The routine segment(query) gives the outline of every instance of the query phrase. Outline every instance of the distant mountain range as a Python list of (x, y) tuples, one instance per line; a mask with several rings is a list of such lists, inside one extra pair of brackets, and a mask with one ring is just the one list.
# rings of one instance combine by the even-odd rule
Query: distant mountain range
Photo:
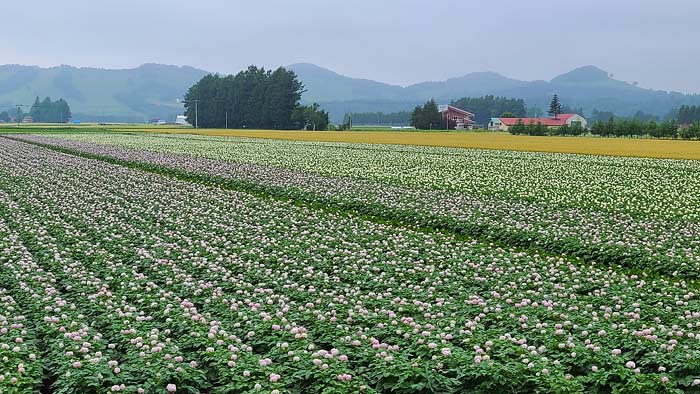
[(287, 67), (296, 72), (308, 89), (302, 100), (309, 102), (317, 102), (331, 112), (333, 120), (341, 119), (345, 112), (395, 111), (401, 109), (408, 109), (431, 98), (444, 103), (464, 97), (477, 97), (489, 94), (524, 99), (529, 108), (538, 108), (546, 112), (553, 94), (557, 93), (565, 105), (583, 109), (586, 114), (594, 109), (612, 111), (619, 115), (631, 115), (638, 111), (663, 116), (683, 104), (700, 104), (700, 96), (647, 89), (612, 78), (608, 73), (594, 66), (581, 67), (547, 81), (523, 81), (509, 78), (493, 72), (478, 72), (442, 81), (420, 83), (404, 87), (362, 79), (350, 78), (311, 64), (301, 63)]
[[(524, 99), (529, 107), (545, 111), (553, 94), (558, 93), (564, 104), (583, 109), (587, 114), (594, 109), (612, 111), (620, 115), (630, 115), (639, 110), (662, 117), (672, 109), (684, 104), (700, 104), (700, 96), (646, 89), (613, 78), (606, 72), (594, 66), (581, 67), (547, 81), (523, 81), (509, 78), (493, 72), (477, 72), (444, 81), (424, 82), (404, 87), (363, 79), (351, 78), (312, 64), (301, 63), (287, 66), (295, 71), (307, 89), (302, 99), (305, 103), (316, 102), (331, 113), (332, 120), (339, 123), (346, 112), (391, 112), (410, 109), (432, 97), (444, 104), (462, 97), (477, 97), (489, 94)], [(142, 122), (152, 118), (174, 120), (176, 115), (182, 113), (181, 99), (188, 88), (209, 72), (191, 67), (147, 64), (133, 69), (114, 70), (65, 66), (46, 68), (31, 66), (10, 65), (0, 66), (0, 111), (18, 103), (30, 106), (36, 97), (64, 98), (70, 103), (75, 119), (98, 121)]]

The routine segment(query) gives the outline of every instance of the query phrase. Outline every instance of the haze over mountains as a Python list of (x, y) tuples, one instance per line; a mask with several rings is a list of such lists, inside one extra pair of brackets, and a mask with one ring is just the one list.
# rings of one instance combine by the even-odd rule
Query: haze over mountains
[(132, 122), (144, 122), (152, 118), (174, 120), (175, 116), (182, 113), (182, 104), (178, 102), (189, 87), (209, 72), (189, 67), (170, 66), (155, 64), (145, 64), (137, 68), (118, 70), (64, 66), (45, 68), (31, 66), (9, 65), (0, 66), (0, 110), (6, 110), (13, 105), (22, 104), (27, 112), (37, 96), (42, 99), (47, 96), (56, 99), (62, 97), (68, 101), (72, 110), (73, 118), (85, 121)]
[[(572, 107), (582, 107), (587, 114), (594, 109), (612, 111), (619, 115), (630, 115), (639, 110), (662, 117), (681, 104), (700, 104), (700, 96), (646, 89), (613, 78), (606, 72), (593, 66), (582, 67), (556, 77), (549, 81), (523, 81), (509, 78), (493, 72), (477, 72), (444, 81), (424, 82), (404, 87), (363, 79), (351, 78), (312, 64), (300, 63), (287, 67), (297, 73), (307, 90), (302, 98), (305, 103), (317, 102), (330, 112), (332, 121), (339, 122), (347, 112), (393, 111), (408, 110), (430, 98), (446, 103), (464, 97), (476, 97), (490, 94), (524, 99), (529, 107), (545, 110), (553, 93), (559, 94), (563, 103)], [(104, 121), (143, 122), (151, 118), (173, 120), (182, 110), (181, 99), (188, 88), (208, 72), (190, 67), (146, 64), (134, 69), (113, 70), (64, 66), (49, 68), (12, 65), (0, 66), (0, 111), (18, 103), (30, 106), (36, 96), (57, 98), (63, 97), (70, 103), (75, 119)]]
[(700, 103), (700, 96), (646, 89), (613, 78), (606, 72), (594, 66), (581, 67), (547, 81), (523, 81), (509, 78), (493, 72), (477, 72), (444, 81), (424, 82), (404, 87), (342, 76), (329, 70), (310, 64), (296, 64), (288, 67), (295, 71), (308, 89), (303, 100), (320, 102), (336, 119), (346, 112), (389, 111), (408, 109), (431, 98), (444, 103), (463, 97), (477, 97), (489, 94), (524, 99), (529, 108), (539, 107), (545, 113), (553, 94), (557, 93), (564, 104), (574, 107), (582, 107), (588, 114), (594, 109), (612, 111), (619, 115), (632, 115), (639, 110), (659, 116), (664, 116), (673, 109), (683, 104)]

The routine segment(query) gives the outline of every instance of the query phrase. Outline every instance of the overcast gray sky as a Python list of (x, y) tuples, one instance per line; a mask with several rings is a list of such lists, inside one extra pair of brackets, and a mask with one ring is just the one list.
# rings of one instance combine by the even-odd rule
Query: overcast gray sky
[(30, 2), (3, 2), (0, 32), (3, 39), (0, 62), (49, 66), (63, 64), (112, 68), (127, 68), (150, 62), (193, 66), (222, 73), (237, 72), (251, 63), (270, 67), (300, 62), (314, 63), (347, 75), (403, 85), (426, 80), (439, 80), (472, 72), (491, 70), (519, 79), (547, 79), (578, 66), (594, 64), (626, 81), (637, 81), (644, 87), (700, 93), (700, 23), (700, 1), (692, 0), (528, 0), (402, 0), (269, 0), (265, 1), (213, 0), (34, 0)]

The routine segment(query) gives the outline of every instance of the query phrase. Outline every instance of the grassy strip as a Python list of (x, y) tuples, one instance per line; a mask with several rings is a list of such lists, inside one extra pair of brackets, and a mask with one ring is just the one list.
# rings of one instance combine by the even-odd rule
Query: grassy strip
[(221, 189), (247, 193), (262, 198), (269, 198), (290, 202), (296, 205), (338, 214), (352, 215), (368, 221), (430, 233), (436, 232), (456, 237), (462, 240), (476, 239), (482, 242), (489, 242), (505, 247), (514, 247), (527, 252), (543, 255), (570, 256), (611, 266), (625, 267), (631, 274), (646, 275), (650, 272), (666, 278), (695, 279), (700, 278), (700, 267), (687, 266), (679, 267), (671, 260), (659, 261), (634, 248), (606, 245), (585, 245), (575, 238), (550, 239), (528, 231), (506, 229), (485, 225), (465, 222), (446, 216), (425, 214), (413, 211), (391, 208), (381, 204), (328, 198), (310, 193), (298, 188), (284, 188), (175, 169), (169, 167), (142, 162), (119, 159), (108, 156), (98, 155), (48, 144), (26, 141), (8, 136), (3, 137), (30, 144), (62, 153), (162, 175), (188, 182), (193, 182)]

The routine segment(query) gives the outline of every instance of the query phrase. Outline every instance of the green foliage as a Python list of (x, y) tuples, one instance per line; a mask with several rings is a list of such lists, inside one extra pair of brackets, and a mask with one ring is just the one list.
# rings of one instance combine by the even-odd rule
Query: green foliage
[(611, 111), (601, 111), (597, 109), (594, 109), (588, 119), (589, 121), (593, 123), (598, 122), (603, 122), (607, 121), (611, 118), (615, 118), (615, 114)]
[(306, 106), (300, 106), (296, 107), (292, 115), (292, 121), (296, 129), (313, 130), (313, 131), (326, 130), (329, 128), (329, 115), (325, 110), (321, 110), (317, 103), (313, 103), (312, 105)]
[(514, 135), (525, 134), (527, 129), (523, 122), (519, 120), (518, 122), (509, 129), (509, 133)]
[(606, 137), (634, 137), (649, 136), (655, 138), (675, 138), (679, 136), (684, 139), (683, 135), (679, 135), (678, 126), (675, 121), (666, 121), (659, 123), (653, 120), (646, 122), (636, 119), (619, 119), (611, 117), (606, 121), (599, 121), (594, 122), (590, 130), (591, 134)]
[(632, 118), (646, 123), (651, 122), (656, 122), (660, 119), (656, 116), (651, 114), (645, 113), (644, 111), (638, 110), (632, 117)]
[(544, 114), (543, 110), (539, 107), (532, 106), (527, 108), (527, 112), (526, 116), (529, 117), (535, 118), (539, 118), (544, 116)]
[(41, 103), (38, 97), (36, 97), (35, 101), (30, 110), (29, 114), (35, 123), (66, 123), (72, 118), (70, 107), (66, 101), (62, 98), (54, 102), (47, 96)]
[[(118, 347), (94, 364), (71, 370), (57, 324), (46, 324), (46, 307), (57, 304), (51, 293), (27, 303), (36, 307), (29, 319), (46, 328), (48, 367), (60, 377), (54, 387), (69, 394), (101, 392), (97, 374), (128, 382), (143, 382), (147, 393), (161, 391), (167, 382), (177, 383), (177, 393), (263, 392), (252, 385), (261, 381), (265, 392), (343, 393), (370, 392), (413, 393), (682, 392), (694, 392), (698, 372), (697, 343), (683, 325), (696, 317), (695, 284), (671, 277), (673, 266), (653, 268), (661, 259), (642, 257), (653, 248), (614, 242), (599, 244), (605, 223), (619, 216), (618, 232), (635, 223), (643, 225), (642, 245), (659, 240), (650, 232), (660, 224), (645, 213), (632, 217), (615, 214), (631, 205), (668, 207), (675, 200), (694, 206), (677, 193), (677, 183), (657, 182), (669, 178), (692, 181), (694, 164), (665, 161), (496, 152), (461, 153), (433, 148), (380, 150), (385, 160), (367, 160), (366, 149), (333, 148), (358, 163), (371, 162), (377, 171), (358, 171), (356, 177), (377, 176), (405, 154), (442, 171), (432, 171), (430, 188), (447, 195), (436, 183), (454, 168), (467, 181), (473, 177), (500, 185), (523, 184), (527, 196), (505, 193), (499, 198), (525, 214), (525, 221), (505, 222), (511, 216), (489, 212), (488, 199), (475, 206), (478, 215), (460, 216), (449, 208), (430, 216), (422, 207), (442, 207), (427, 200), (407, 198), (415, 195), (406, 184), (395, 199), (411, 200), (411, 206), (386, 205), (368, 197), (388, 194), (374, 182), (355, 199), (338, 187), (328, 194), (294, 184), (245, 183), (241, 178), (223, 178), (192, 167), (187, 170), (139, 161), (119, 163), (145, 170), (134, 173), (120, 168), (117, 179), (136, 178), (134, 182), (110, 184), (89, 160), (65, 177), (67, 192), (47, 203), (56, 182), (43, 182), (66, 172), (65, 166), (42, 165), (38, 170), (57, 170), (20, 182), (0, 180), (0, 187), (23, 205), (0, 207), (0, 216), (18, 230), (21, 244), (8, 244), (11, 237), (0, 233), (4, 250), (23, 257), (21, 245), (28, 245), (31, 254), (68, 289), (54, 292), (78, 308), (62, 308), (67, 322), (84, 317), (90, 338), (99, 327), (105, 338), (91, 341), (91, 353), (115, 342)], [(546, 223), (522, 198), (538, 198), (560, 187), (565, 202), (578, 206), (572, 219), (592, 218), (591, 227), (571, 238), (544, 233), (573, 212), (551, 203), (554, 222)], [(137, 335), (166, 333), (174, 345), (203, 366), (175, 374), (160, 354), (140, 356), (129, 346)], [(149, 172), (244, 193), (217, 194), (216, 187), (178, 194), (184, 183), (152, 182), (159, 192), (130, 196), (132, 204), (106, 205), (127, 184), (138, 184)], [(277, 143), (242, 141), (240, 148), (246, 156), (271, 159), (278, 151), (303, 164), (310, 158), (328, 158), (329, 146), (283, 142), (285, 149), (269, 150), (267, 155), (252, 155), (251, 146)], [(97, 300), (132, 311), (117, 318), (84, 294), (97, 286), (56, 264), (56, 253), (77, 260), (108, 292)], [(183, 136), (176, 145), (172, 138), (128, 136), (124, 139), (149, 138), (174, 149), (201, 147), (200, 153), (212, 154), (217, 143), (226, 148), (220, 157), (233, 161), (235, 142)], [(94, 227), (94, 210), (72, 213), (70, 228), (56, 219), (92, 196), (105, 204), (113, 221)], [(0, 275), (8, 282), (44, 291), (41, 275), (31, 282), (14, 280), (10, 263)], [(338, 212), (397, 224), (396, 228), (346, 220)], [(154, 240), (144, 242), (142, 238), (113, 236), (131, 225)], [(487, 237), (503, 248), (451, 237), (460, 234)], [(502, 176), (470, 176), (463, 173), (480, 165)], [(350, 355), (349, 363), (316, 352), (329, 348)], [(236, 360), (223, 341), (242, 338)], [(599, 198), (606, 208), (589, 213), (581, 206)], [(123, 371), (117, 377), (104, 363), (117, 358)], [(217, 264), (230, 249), (245, 259)], [(629, 201), (618, 204), (609, 197), (622, 188)], [(288, 327), (308, 328), (309, 336), (292, 337)], [(660, 189), (639, 186), (641, 178), (666, 185)], [(584, 260), (538, 254), (544, 251), (582, 256)], [(312, 351), (320, 356), (327, 367), (314, 367)], [(339, 331), (336, 315), (354, 330)], [(92, 255), (97, 244), (109, 251), (109, 255)], [(686, 243), (664, 236), (669, 248)], [(266, 198), (227, 201), (256, 193)], [(41, 164), (41, 150), (26, 156)], [(270, 303), (274, 291), (290, 295)], [(459, 155), (468, 166), (449, 165)], [(155, 264), (162, 255), (178, 263)], [(343, 383), (337, 376), (349, 372), (353, 380)], [(434, 306), (409, 300), (436, 299)], [(264, 368), (258, 361), (267, 357), (275, 361)], [(162, 222), (180, 228), (163, 232)], [(271, 371), (283, 377), (275, 383), (270, 379)], [(157, 215), (166, 206), (173, 217)], [(646, 188), (650, 199), (635, 198)], [(632, 266), (647, 268), (639, 277)], [(185, 308), (170, 305), (175, 296)], [(270, 325), (290, 324), (279, 332)], [(148, 255), (135, 252), (143, 243)], [(586, 174), (572, 181), (566, 174)], [(412, 231), (413, 226), (422, 226), (423, 235)], [(320, 206), (334, 215), (313, 211)], [(486, 226), (486, 213), (496, 221)], [(207, 321), (196, 322), (193, 316), (205, 316)], [(545, 194), (532, 188), (540, 182)], [(234, 300), (223, 303), (221, 293)], [(99, 155), (98, 160), (119, 164)], [(309, 165), (327, 170), (316, 161)], [(436, 238), (444, 230), (450, 237)], [(24, 159), (15, 152), (14, 162)]]
[(547, 126), (540, 123), (541, 122), (524, 124), (520, 119), (516, 124), (509, 129), (510, 134), (519, 135), (544, 136), (550, 134), (550, 131)]
[(505, 112), (500, 115), (500, 118), (517, 118), (520, 117), (511, 112)]
[(182, 105), (175, 100), (181, 99), (187, 88), (207, 74), (207, 72), (185, 66), (170, 66), (154, 64), (146, 64), (136, 68), (117, 70), (63, 66), (44, 68), (24, 66), (0, 66), (0, 103), (7, 104), (19, 103), (29, 105), (23, 109), (27, 112), (33, 101), (32, 95), (41, 94), (42, 96), (61, 97), (70, 103), (74, 119), (89, 121), (120, 122), (143, 122), (147, 119), (154, 118), (174, 120), (176, 115), (182, 114)]
[(678, 136), (683, 139), (688, 139), (686, 140), (695, 139), (700, 139), (700, 122), (696, 122), (689, 126), (680, 128), (678, 132)]
[(345, 115), (346, 121), (350, 115), (352, 117), (354, 125), (406, 125), (410, 124), (411, 116), (411, 111), (401, 111), (399, 112), (393, 112), (389, 113), (379, 112), (372, 112), (350, 113)]
[(438, 110), (438, 106), (434, 99), (431, 99), (422, 106), (417, 106), (412, 113), (411, 118), (411, 125), (417, 129), (442, 129), (446, 127), (443, 123), (442, 117)]
[(688, 124), (700, 122), (700, 106), (692, 105), (694, 106), (682, 105), (677, 111), (677, 120), (679, 124)]
[[(236, 75), (222, 76), (214, 74), (207, 75), (189, 89), (185, 97), (185, 114), (189, 123), (203, 128), (222, 128), (226, 125), (231, 128), (252, 128), (285, 130), (299, 128), (298, 123), (304, 121), (299, 116), (299, 101), (304, 90), (302, 84), (293, 72), (280, 67), (274, 71), (267, 71), (263, 68), (252, 66)], [(302, 110), (300, 114), (312, 114), (312, 112)], [(319, 106), (312, 106), (317, 113)], [(324, 117), (319, 112), (318, 117)]]
[(476, 124), (480, 124), (484, 125), (488, 123), (492, 117), (498, 117), (502, 114), (507, 113), (515, 115), (509, 117), (525, 117), (527, 112), (524, 100), (504, 97), (497, 97), (492, 95), (488, 95), (480, 98), (462, 98), (451, 103), (452, 106), (468, 111), (475, 114), (474, 120)]
[(582, 107), (574, 108), (576, 107), (571, 107), (567, 105), (563, 105), (561, 111), (562, 114), (569, 114), (571, 113), (576, 114), (583, 115), (584, 112)]
[(554, 94), (550, 104), (550, 108), (548, 112), (548, 114), (554, 118), (557, 118), (562, 112), (562, 106), (560, 102), (557, 94)]

